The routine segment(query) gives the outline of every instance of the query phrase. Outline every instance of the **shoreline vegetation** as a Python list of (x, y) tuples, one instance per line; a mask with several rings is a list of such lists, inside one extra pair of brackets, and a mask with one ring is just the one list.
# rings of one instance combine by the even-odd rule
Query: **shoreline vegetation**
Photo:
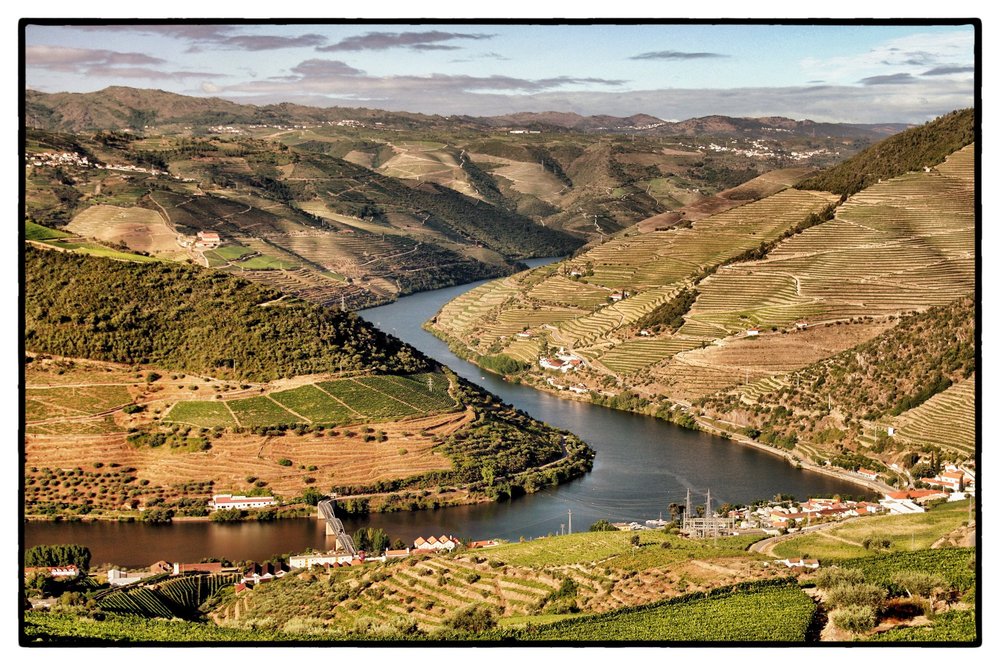
[(533, 389), (551, 394), (565, 400), (570, 400), (646, 416), (667, 422), (679, 427), (703, 432), (783, 458), (788, 464), (796, 468), (818, 473), (851, 483), (875, 492), (884, 493), (895, 489), (885, 483), (862, 478), (845, 470), (819, 465), (794, 455), (787, 451), (775, 448), (710, 424), (692, 416), (695, 427), (663, 418), (647, 411), (603, 405), (588, 395), (572, 394), (555, 389), (543, 383), (525, 382), (516, 375), (503, 374), (481, 363), (479, 356), (472, 352), (459, 341), (433, 326), (430, 321), (421, 326), (428, 332), (446, 343), (453, 354), (479, 368), (502, 378), (504, 381), (527, 385)]

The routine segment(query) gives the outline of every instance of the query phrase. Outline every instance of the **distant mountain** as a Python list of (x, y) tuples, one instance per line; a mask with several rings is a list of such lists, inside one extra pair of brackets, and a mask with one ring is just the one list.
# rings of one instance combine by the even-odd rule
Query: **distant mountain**
[(496, 128), (579, 131), (584, 132), (649, 132), (661, 135), (708, 135), (759, 138), (775, 137), (781, 134), (808, 137), (834, 137), (848, 139), (879, 139), (904, 130), (909, 125), (891, 123), (873, 124), (819, 123), (808, 120), (794, 120), (782, 117), (740, 118), (716, 115), (670, 123), (647, 113), (621, 117), (605, 115), (585, 116), (570, 112), (527, 112), (488, 117), (456, 116), (449, 117), (363, 108), (329, 107), (325, 108), (286, 103), (260, 106), (238, 103), (215, 97), (208, 98), (187, 96), (163, 91), (115, 86), (91, 93), (46, 93), (30, 90), (26, 92), (25, 125), (37, 129), (68, 131), (132, 128), (139, 129), (146, 125), (177, 123), (204, 125), (241, 123), (288, 124), (357, 120), (413, 129), (464, 126), (470, 128)]

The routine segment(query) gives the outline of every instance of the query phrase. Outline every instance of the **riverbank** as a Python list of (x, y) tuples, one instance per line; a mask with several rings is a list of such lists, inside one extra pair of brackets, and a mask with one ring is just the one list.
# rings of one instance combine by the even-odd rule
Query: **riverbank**
[[(702, 417), (691, 415), (697, 425), (695, 429), (780, 458), (793, 467), (816, 473), (861, 487), (881, 495), (897, 489), (879, 481), (867, 479), (847, 470), (817, 464), (794, 454), (789, 451), (775, 448), (728, 430), (710, 424)], [(448, 335), (436, 327), (433, 319), (421, 325), (424, 330), (444, 342), (452, 353), (469, 363), (510, 383), (526, 386), (534, 390), (553, 395), (563, 400), (599, 405), (589, 393), (580, 394), (557, 389), (543, 382), (525, 381), (518, 375), (503, 375), (481, 365), (479, 356), (458, 339)], [(609, 409), (659, 418), (654, 414), (640, 410), (621, 409), (616, 407), (608, 407)], [(672, 421), (662, 420), (678, 427), (687, 427)], [(539, 379), (535, 374), (529, 374), (530, 379)]]

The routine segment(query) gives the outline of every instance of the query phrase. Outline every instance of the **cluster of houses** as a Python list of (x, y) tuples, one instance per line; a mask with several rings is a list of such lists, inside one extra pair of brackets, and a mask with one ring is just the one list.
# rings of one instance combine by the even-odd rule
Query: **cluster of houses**
[(975, 495), (975, 481), (976, 477), (974, 471), (951, 464), (945, 466), (944, 470), (933, 477), (925, 478), (921, 478), (920, 481), (928, 486), (940, 488), (950, 491), (953, 493), (966, 492)]
[(565, 373), (576, 370), (585, 364), (585, 360), (579, 356), (571, 353), (567, 353), (561, 346), (559, 352), (551, 356), (539, 358), (539, 366), (544, 369)]
[(165, 171), (125, 164), (102, 164), (90, 161), (88, 157), (72, 152), (44, 152), (26, 155), (26, 162), (33, 167), (44, 166), (69, 166), (141, 173), (156, 175), (166, 175)]
[(55, 579), (63, 579), (74, 578), (78, 576), (80, 571), (76, 565), (66, 565), (46, 567), (24, 567), (24, 573), (25, 577), (38, 573), (43, 573)]
[(748, 510), (741, 514), (737, 511), (731, 511), (729, 517), (737, 518), (749, 525), (752, 516), (756, 516), (758, 525), (775, 529), (799, 527), (814, 523), (835, 520), (842, 520), (853, 517), (873, 515), (886, 512), (886, 508), (878, 503), (840, 500), (835, 499), (812, 499), (790, 506), (771, 506), (758, 508), (752, 512)]
[(806, 151), (787, 151), (768, 146), (765, 140), (755, 139), (749, 141), (750, 147), (742, 148), (736, 146), (711, 143), (706, 146), (698, 145), (699, 150), (709, 150), (713, 152), (727, 152), (742, 156), (753, 157), (784, 157), (799, 161), (805, 160), (820, 155), (839, 155), (839, 153), (820, 148)]

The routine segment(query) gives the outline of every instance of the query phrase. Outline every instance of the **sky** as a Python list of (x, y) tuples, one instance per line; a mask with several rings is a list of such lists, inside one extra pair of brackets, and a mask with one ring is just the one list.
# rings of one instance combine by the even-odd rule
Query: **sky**
[(446, 115), (495, 115), (523, 111), (565, 111), (622, 116), (645, 113), (670, 121), (715, 114), (738, 116), (780, 116), (830, 122), (923, 122), (954, 109), (973, 106), (974, 33), (971, 25), (828, 25), (592, 24), (584, 25), (494, 24), (483, 23), (307, 24), (29, 25), (25, 26), (26, 86), (44, 92), (90, 92), (114, 85), (161, 89), (188, 95), (213, 96), (254, 104), (293, 102), (321, 106), (355, 106)]

